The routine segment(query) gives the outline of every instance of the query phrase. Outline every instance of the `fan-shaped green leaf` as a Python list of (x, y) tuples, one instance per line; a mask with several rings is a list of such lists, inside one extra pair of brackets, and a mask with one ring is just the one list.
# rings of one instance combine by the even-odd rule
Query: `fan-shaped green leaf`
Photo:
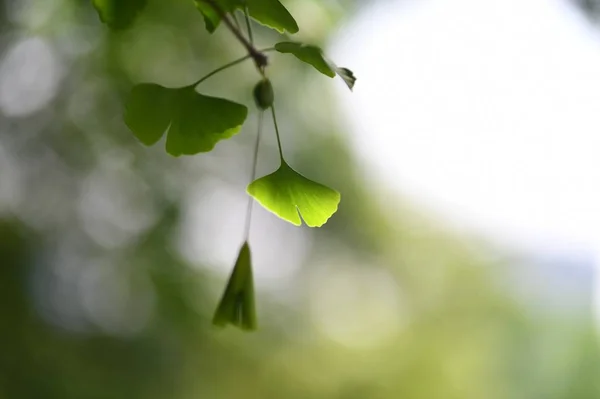
[(133, 21), (139, 12), (146, 6), (147, 0), (92, 0), (92, 2), (97, 11), (102, 22), (114, 29), (123, 29), (128, 27)]
[(176, 90), (166, 88), (156, 84), (141, 84), (133, 87), (127, 103), (124, 118), (125, 123), (142, 143), (149, 146), (155, 144), (162, 136), (167, 129), (172, 119), (176, 94)]
[(251, 195), (265, 208), (285, 220), (297, 226), (301, 225), (300, 215), (308, 227), (321, 227), (336, 212), (340, 201), (340, 194), (335, 190), (306, 178), (292, 169), (283, 159), (280, 168), (273, 173), (253, 181), (247, 188), (247, 192)]
[(247, 108), (240, 104), (223, 99), (201, 95), (195, 91), (193, 87), (187, 87), (172, 89), (155, 84), (141, 84), (134, 87), (127, 102), (124, 120), (126, 124), (140, 141), (146, 145), (154, 145), (168, 129), (166, 149), (168, 153), (174, 156), (191, 155), (212, 150), (218, 141), (229, 138), (238, 132), (247, 116)]
[(252, 267), (251, 260), (251, 253), (247, 242), (244, 243), (240, 250), (234, 267), (223, 295), (220, 301), (213, 318), (213, 324), (219, 326), (224, 326), (229, 323), (245, 330), (252, 330), (256, 329), (257, 323), (255, 304)]

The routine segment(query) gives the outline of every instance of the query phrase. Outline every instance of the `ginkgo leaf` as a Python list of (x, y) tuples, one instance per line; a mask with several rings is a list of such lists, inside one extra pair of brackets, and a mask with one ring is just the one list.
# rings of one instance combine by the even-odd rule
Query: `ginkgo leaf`
[(274, 45), (277, 52), (292, 54), (300, 60), (312, 66), (317, 70), (325, 75), (333, 78), (337, 75), (341, 77), (349, 88), (351, 90), (353, 89), (356, 79), (352, 71), (346, 68), (338, 67), (324, 56), (323, 52), (319, 47), (296, 42), (281, 42)]
[[(220, 23), (221, 17), (214, 7), (210, 5), (208, 1), (204, 0), (194, 0), (197, 9), (201, 12), (204, 17), (205, 23), (206, 28), (208, 32), (213, 33), (216, 29)], [(229, 13), (234, 11), (241, 4), (239, 0), (211, 0), (225, 13)]]
[(253, 278), (250, 247), (245, 241), (240, 250), (233, 270), (231, 274), (225, 290), (213, 317), (213, 324), (219, 326), (224, 326), (229, 323), (245, 330), (252, 330), (256, 329), (257, 323), (255, 304)]
[(147, 0), (92, 0), (92, 2), (97, 11), (102, 22), (114, 29), (123, 29), (129, 27), (139, 12), (146, 6)]
[(325, 59), (322, 51), (319, 47), (295, 42), (281, 42), (275, 45), (276, 52), (285, 53), (290, 53), (300, 60), (312, 66), (320, 72), (332, 78), (336, 76), (336, 73), (333, 66)]
[(282, 33), (286, 31), (290, 33), (297, 33), (299, 29), (296, 21), (286, 8), (283, 6), (279, 0), (246, 0), (250, 16), (260, 23), (266, 26), (274, 29)]
[(214, 32), (220, 23), (221, 18), (215, 10), (211, 6), (207, 4), (202, 1), (195, 1), (196, 8), (200, 11), (204, 18), (206, 30), (210, 33)]
[(338, 67), (337, 69), (336, 67), (336, 72), (344, 81), (350, 90), (352, 91), (355, 83), (356, 82), (356, 78), (352, 71), (350, 69), (342, 67)]
[(288, 10), (283, 6), (279, 0), (195, 0), (196, 7), (204, 16), (207, 30), (212, 33), (218, 26), (222, 18), (210, 2), (212, 2), (226, 14), (231, 13), (236, 9), (245, 10), (246, 6), (251, 17), (261, 24), (274, 29), (282, 33), (286, 31), (290, 33), (296, 33), (299, 29), (295, 20)]
[(283, 159), (281, 165), (276, 172), (253, 181), (247, 188), (247, 192), (253, 197), (264, 207), (281, 218), (297, 226), (301, 225), (301, 216), (308, 227), (321, 227), (336, 212), (340, 201), (340, 194), (335, 190), (306, 178), (291, 168)]
[(134, 87), (127, 102), (124, 118), (125, 123), (142, 143), (149, 146), (155, 144), (168, 129), (166, 148), (167, 152), (174, 156), (191, 155), (212, 150), (218, 141), (229, 138), (239, 131), (247, 115), (247, 108), (243, 105), (228, 100), (202, 95), (196, 92), (192, 86), (172, 89), (155, 84), (141, 84)]

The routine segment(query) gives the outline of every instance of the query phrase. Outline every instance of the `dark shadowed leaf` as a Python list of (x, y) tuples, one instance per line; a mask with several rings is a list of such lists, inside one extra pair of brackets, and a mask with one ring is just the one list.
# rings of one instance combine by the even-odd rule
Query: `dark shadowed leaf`
[[(274, 29), (282, 33), (286, 31), (290, 33), (294, 33), (298, 32), (298, 26), (295, 20), (286, 8), (277, 0), (212, 0), (224, 13), (232, 13), (237, 9), (244, 10), (247, 3), (250, 16), (261, 24)], [(210, 0), (195, 0), (196, 7), (204, 16), (207, 30), (212, 33), (218, 26), (221, 20), (221, 16), (210, 3)]]
[(340, 194), (335, 190), (306, 178), (292, 169), (283, 159), (280, 168), (273, 173), (253, 181), (247, 188), (247, 192), (251, 195), (265, 208), (285, 220), (297, 226), (301, 225), (301, 218), (310, 227), (321, 227), (336, 212), (340, 201)]
[(233, 270), (231, 274), (224, 293), (215, 312), (213, 319), (213, 324), (219, 326), (224, 326), (229, 323), (245, 330), (254, 330), (257, 326), (257, 321), (255, 304), (252, 267), (251, 260), (251, 253), (247, 242), (245, 242), (240, 250)]
[(92, 0), (92, 2), (97, 11), (102, 22), (114, 29), (123, 29), (129, 27), (139, 12), (146, 6), (147, 0)]
[(337, 69), (336, 67), (336, 72), (344, 81), (350, 90), (352, 91), (355, 83), (356, 82), (356, 78), (351, 70), (347, 69), (349, 68), (338, 67)]
[[(205, 23), (206, 28), (208, 32), (213, 33), (216, 29), (220, 23), (221, 17), (214, 7), (210, 5), (208, 1), (204, 0), (194, 0), (197, 9), (201, 12), (204, 17)], [(237, 7), (241, 5), (240, 0), (213, 0), (215, 4), (219, 7), (226, 13), (230, 13), (234, 11)]]
[(212, 150), (218, 141), (229, 138), (239, 131), (247, 115), (247, 108), (240, 104), (223, 99), (201, 95), (195, 91), (193, 87), (188, 87), (172, 89), (155, 84), (141, 84), (134, 87), (127, 102), (124, 120), (126, 124), (140, 141), (146, 145), (155, 144), (168, 129), (166, 149), (168, 153), (174, 156), (191, 155)]

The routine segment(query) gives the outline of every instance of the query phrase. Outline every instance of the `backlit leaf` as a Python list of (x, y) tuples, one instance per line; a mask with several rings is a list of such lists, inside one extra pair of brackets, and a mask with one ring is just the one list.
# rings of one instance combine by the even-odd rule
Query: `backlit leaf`
[(247, 115), (247, 107), (224, 99), (202, 95), (196, 92), (193, 87), (187, 87), (171, 89), (155, 84), (141, 84), (134, 87), (127, 102), (124, 121), (138, 139), (145, 145), (154, 145), (168, 129), (166, 148), (168, 153), (174, 156), (191, 155), (212, 150), (218, 141), (229, 138), (239, 131)]
[(257, 323), (255, 304), (253, 278), (251, 259), (251, 253), (247, 242), (245, 242), (240, 250), (234, 267), (223, 295), (215, 312), (213, 319), (213, 324), (219, 326), (224, 326), (229, 323), (245, 330), (252, 330), (256, 329)]
[(301, 217), (308, 227), (321, 227), (336, 212), (340, 201), (340, 194), (335, 190), (306, 178), (292, 169), (283, 159), (281, 165), (277, 171), (254, 181), (248, 186), (247, 191), (253, 197), (264, 207), (281, 218), (297, 226), (301, 225)]
[(129, 27), (139, 12), (146, 6), (147, 0), (92, 0), (92, 2), (97, 11), (102, 22), (114, 29), (123, 29)]

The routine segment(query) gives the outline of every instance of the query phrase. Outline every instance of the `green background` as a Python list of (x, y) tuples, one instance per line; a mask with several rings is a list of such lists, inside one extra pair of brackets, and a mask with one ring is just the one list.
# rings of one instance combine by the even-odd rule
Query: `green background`
[[(179, 244), (190, 189), (198, 185), (217, 186), (244, 196), (256, 121), (251, 115), (238, 136), (218, 144), (214, 154), (175, 158), (165, 154), (163, 141), (151, 149), (140, 144), (123, 123), (123, 103), (133, 83), (151, 82), (170, 87), (183, 86), (245, 53), (222, 26), (210, 37), (201, 16), (188, 1), (151, 1), (130, 30), (109, 32), (87, 1), (0, 1), (0, 53), (21, 39), (40, 38), (52, 48), (63, 69), (50, 104), (33, 114), (0, 117), (0, 311), (0, 399), (268, 398), (585, 399), (600, 398), (600, 352), (589, 309), (566, 313), (533, 306), (510, 290), (512, 271), (533, 261), (524, 256), (475, 240), (460, 239), (418, 209), (365, 178), (359, 163), (349, 150), (331, 80), (289, 56), (273, 53), (269, 75), (275, 87), (279, 120), (287, 157), (296, 170), (343, 193), (339, 211), (320, 230), (300, 227), (305, 245), (300, 260), (281, 255), (276, 261), (285, 269), (286, 263), (301, 262), (289, 280), (256, 281), (259, 330), (252, 333), (212, 327), (211, 317), (242, 239), (243, 219), (228, 229), (229, 264), (197, 264), (182, 254)], [(326, 47), (330, 31), (356, 13), (357, 3), (297, 0), (285, 2), (301, 27), (298, 39)], [(203, 83), (206, 93), (246, 104), (253, 114), (252, 88), (259, 78), (250, 61)], [(261, 152), (261, 174), (273, 169), (279, 160), (271, 126), (266, 127)], [(285, 253), (286, 242), (261, 229), (250, 238), (273, 248), (278, 255)], [(257, 41), (267, 46), (280, 39), (273, 31), (257, 26)], [(225, 215), (232, 211), (224, 205), (206, 212)], [(202, 234), (212, 234), (211, 224), (198, 226)], [(285, 224), (266, 212), (259, 218)]]

